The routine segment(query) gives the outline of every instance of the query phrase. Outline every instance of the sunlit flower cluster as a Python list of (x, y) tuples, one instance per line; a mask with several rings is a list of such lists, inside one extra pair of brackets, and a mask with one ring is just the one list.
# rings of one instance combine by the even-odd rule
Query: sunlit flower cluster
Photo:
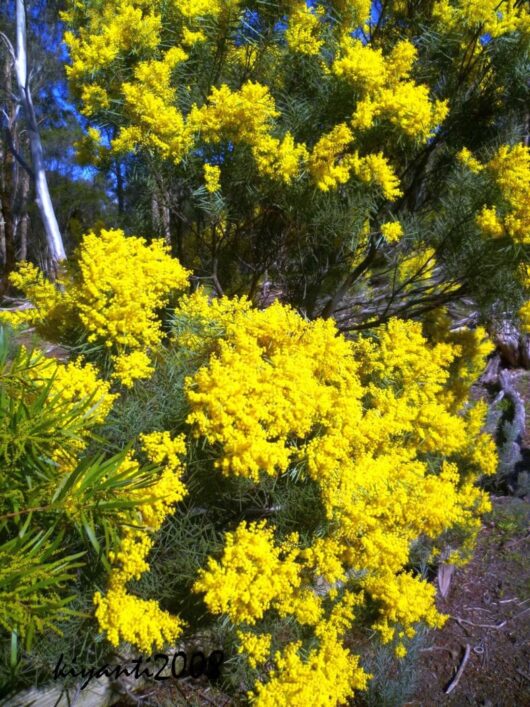
[[(125, 640), (147, 653), (175, 640), (181, 633), (184, 625), (181, 619), (160, 608), (156, 600), (146, 600), (132, 594), (127, 590), (127, 583), (133, 579), (139, 579), (150, 568), (147, 557), (154, 544), (153, 535), (187, 492), (181, 480), (183, 469), (181, 458), (185, 453), (186, 449), (183, 437), (172, 438), (168, 432), (155, 432), (141, 436), (142, 448), (151, 462), (162, 466), (162, 470), (151, 486), (127, 492), (127, 500), (138, 501), (135, 511), (137, 526), (127, 527), (121, 539), (118, 550), (109, 554), (109, 559), (112, 565), (108, 586), (105, 595), (98, 591), (94, 596), (97, 618), (101, 630), (106, 632), (108, 640), (116, 647)], [(122, 471), (131, 471), (138, 467), (138, 463), (130, 453), (124, 461)]]
[(530, 266), (522, 267), (523, 278), (523, 282), (525, 286), (528, 297), (527, 301), (524, 303), (519, 312), (519, 316), (521, 320), (523, 328), (526, 333), (530, 333)]
[[(60, 435), (61, 441), (52, 452), (52, 458), (58, 465), (61, 471), (68, 472), (76, 467), (80, 456), (91, 438), (94, 429), (107, 418), (117, 396), (110, 393), (110, 384), (101, 379), (95, 366), (80, 360), (66, 363), (27, 352), (31, 365), (28, 369), (28, 375), (43, 390), (49, 390), (48, 397), (50, 409), (61, 413), (60, 421), (61, 429), (70, 429), (71, 436)], [(48, 431), (53, 440), (53, 428)]]
[(484, 205), (476, 219), (477, 225), (484, 234), (493, 238), (508, 236), (516, 242), (523, 244), (530, 243), (530, 149), (525, 145), (517, 144), (512, 146), (508, 145), (502, 145), (488, 162), (482, 163), (465, 148), (458, 154), (460, 161), (473, 173), (484, 173), (499, 191), (503, 204), (501, 209), (494, 205)]
[[(67, 31), (65, 39), (73, 59), (68, 75), (82, 102), (82, 110), (89, 118), (120, 105), (125, 119), (110, 144), (113, 153), (125, 153), (141, 149), (179, 165), (192, 154), (203, 154), (205, 146), (226, 149), (226, 145), (249, 148), (258, 176), (289, 184), (309, 176), (319, 189), (328, 191), (348, 182), (351, 175), (380, 189), (387, 200), (400, 195), (398, 180), (381, 148), (368, 155), (360, 155), (353, 134), (370, 128), (380, 119), (413, 138), (425, 141), (444, 119), (448, 109), (444, 102), (431, 100), (427, 87), (411, 80), (410, 75), (418, 52), (409, 41), (398, 41), (388, 54), (351, 36), (352, 23), (362, 23), (370, 15), (370, 2), (336, 2), (336, 18), (320, 4), (311, 7), (302, 1), (278, 8), (278, 20), (287, 24), (275, 40), (263, 46), (232, 41), (224, 50), (231, 63), (249, 68), (263, 54), (270, 61), (284, 61), (291, 54), (318, 58), (324, 81), (347, 81), (357, 93), (356, 107), (347, 124), (342, 122), (315, 130), (312, 140), (298, 141), (293, 131), (283, 127), (283, 99), (278, 106), (277, 88), (283, 93), (280, 79), (277, 86), (250, 80), (234, 84), (224, 80), (209, 87), (200, 102), (186, 102), (187, 87), (174, 80), (180, 67), (187, 65), (195, 44), (210, 41), (216, 47), (215, 22), (227, 21), (241, 10), (239, 1), (191, 0), (168, 7), (159, 2), (146, 3), (141, 0), (121, 0), (113, 13), (85, 12), (76, 4), (63, 16), (78, 33)], [(205, 163), (203, 179), (209, 192), (220, 190), (219, 167)], [(136, 49), (131, 53), (131, 34), (126, 22), (142, 22)], [(80, 154), (98, 160), (98, 150), (85, 139)], [(171, 47), (161, 37), (164, 21), (174, 27)], [(326, 42), (338, 31), (338, 41), (330, 52)], [(215, 18), (213, 26), (204, 18)]]
[(409, 79), (413, 64), (417, 56), (417, 49), (408, 41), (399, 41), (386, 58), (381, 51), (347, 35), (342, 41), (341, 50), (332, 67), (335, 74), (350, 83), (360, 91), (361, 97), (352, 120), (353, 127), (362, 130), (370, 128), (378, 117), (384, 118), (399, 130), (413, 138), (425, 140), (444, 119), (448, 112), (447, 102), (430, 100), (428, 88), (424, 85), (419, 85)]
[(404, 231), (402, 226), (397, 220), (392, 222), (386, 222), (381, 225), (381, 232), (387, 241), (391, 243), (399, 241), (403, 235)]
[(361, 157), (357, 151), (350, 152), (349, 148), (354, 139), (353, 133), (346, 124), (342, 123), (338, 125), (328, 134), (322, 136), (314, 147), (309, 160), (309, 169), (319, 188), (323, 191), (327, 191), (349, 181), (352, 175), (356, 177), (362, 182), (375, 186), (380, 189), (386, 199), (392, 201), (400, 195), (399, 180), (389, 162), (382, 153), (372, 153)]
[(323, 44), (323, 40), (319, 38), (320, 19), (324, 13), (324, 8), (318, 7), (315, 9), (310, 8), (305, 2), (300, 2), (292, 11), (290, 15), (285, 37), (290, 49), (296, 52), (309, 55), (318, 55)]
[[(364, 590), (376, 603), (379, 613), (373, 624), (384, 642), (413, 635), (415, 624), (421, 620), (434, 627), (443, 623), (434, 606), (434, 590), (420, 577), (404, 573), (412, 544), (421, 534), (434, 542), (448, 528), (459, 527), (472, 535), (479, 526), (478, 514), (489, 508), (486, 495), (472, 484), (478, 474), (495, 472), (495, 447), (490, 436), (482, 432), (486, 410), (482, 405), (470, 406), (463, 415), (461, 404), (473, 380), (471, 371), (482, 365), (490, 349), (481, 330), (470, 336), (463, 331), (451, 341), (428, 345), (418, 324), (393, 319), (378, 332), (377, 339), (348, 342), (336, 335), (334, 323), (321, 321), (309, 322), (279, 303), (263, 311), (233, 308), (232, 318), (224, 318), (223, 307), (208, 304), (207, 298), (196, 295), (180, 308), (188, 311), (191, 320), (194, 307), (204, 317), (207, 306), (223, 332), (208, 361), (186, 384), (191, 411), (187, 421), (219, 451), (217, 465), (223, 474), (244, 476), (258, 484), (263, 474), (281, 478), (295, 463), (319, 488), (323, 510), (330, 524), (328, 532), (308, 547), (297, 547), (296, 537), (275, 538), (272, 525), (243, 524), (227, 535), (224, 553), (220, 560), (210, 559), (195, 586), (213, 613), (226, 614), (236, 625), (242, 622), (259, 628), (265, 610), (290, 611), (299, 622), (316, 628), (326, 619), (321, 599), (311, 587), (320, 576), (333, 585), (355, 575), (356, 594)], [(288, 690), (286, 666), (257, 692), (263, 697)], [(268, 641), (260, 642), (253, 630), (248, 638), (249, 657), (255, 664), (267, 657)], [(459, 362), (464, 348), (472, 350), (469, 375), (461, 376)], [(431, 460), (440, 452), (445, 458), (434, 471)], [(459, 465), (466, 468), (466, 483), (460, 481)], [(406, 649), (401, 641), (394, 648), (400, 656)]]
[(445, 30), (463, 29), (469, 33), (475, 33), (478, 29), (481, 33), (496, 37), (518, 30), (528, 32), (530, 25), (530, 13), (524, 4), (519, 4), (504, 0), (458, 0), (458, 2), (450, 2), (450, 0), (436, 0), (433, 7), (433, 19), (438, 22)]
[(184, 289), (188, 282), (188, 272), (169, 254), (167, 245), (159, 239), (147, 244), (144, 238), (128, 237), (120, 230), (102, 230), (100, 234), (90, 233), (83, 238), (78, 255), (76, 272), (72, 276), (60, 278), (56, 285), (48, 281), (35, 266), (23, 262), (11, 277), (11, 281), (24, 292), (35, 308), (7, 316), (13, 324), (22, 321), (36, 324), (43, 335), (61, 341), (68, 326), (84, 330), (88, 341), (102, 345), (113, 353), (114, 375), (130, 388), (135, 379), (150, 377), (153, 370), (147, 351), (160, 343), (162, 333), (158, 310), (168, 302), (171, 293)]

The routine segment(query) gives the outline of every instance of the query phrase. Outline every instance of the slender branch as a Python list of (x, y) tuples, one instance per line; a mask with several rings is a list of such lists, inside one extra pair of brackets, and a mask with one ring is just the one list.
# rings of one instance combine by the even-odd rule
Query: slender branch
[(8, 51), (11, 56), (13, 63), (16, 64), (16, 56), (15, 51), (13, 45), (5, 33), (1, 32), (0, 33), (0, 39), (2, 39), (6, 45)]
[(6, 139), (7, 146), (9, 150), (14, 157), (24, 170), (28, 173), (32, 180), (35, 180), (35, 174), (32, 169), (25, 160), (15, 147), (10, 129), (7, 126), (4, 131)]
[(368, 268), (373, 261), (377, 252), (376, 240), (372, 237), (370, 244), (369, 251), (363, 261), (356, 266), (352, 272), (348, 274), (341, 286), (337, 290), (333, 296), (327, 302), (320, 316), (325, 319), (330, 317), (334, 312), (341, 299), (344, 297), (348, 290), (354, 283)]
[(471, 651), (470, 645), (466, 643), (464, 655), (458, 670), (454, 678), (445, 690), (445, 694), (450, 694), (456, 687), (464, 671), (466, 665), (469, 659)]

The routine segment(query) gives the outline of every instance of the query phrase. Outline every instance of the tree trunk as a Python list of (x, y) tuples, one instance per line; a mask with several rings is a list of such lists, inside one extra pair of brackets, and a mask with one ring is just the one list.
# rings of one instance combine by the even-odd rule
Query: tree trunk
[(18, 247), (17, 260), (27, 260), (29, 221), (28, 204), (30, 189), (30, 178), (28, 173), (24, 170), (19, 168), (19, 197), (18, 202), (19, 206), (18, 211), (19, 217), (17, 222), (16, 235), (16, 240)]
[(50, 194), (46, 175), (42, 145), (28, 80), (27, 59), (26, 12), (24, 0), (16, 0), (16, 56), (15, 67), (21, 103), (23, 105), (28, 126), (33, 167), (35, 177), (36, 201), (43, 222), (49, 254), (53, 270), (57, 270), (57, 265), (66, 258), (64, 246)]
[(527, 369), (530, 367), (530, 339), (528, 335), (522, 334), (515, 326), (508, 322), (503, 322), (497, 331), (493, 334), (493, 340), (496, 345), (503, 364), (513, 368), (521, 367)]
[(159, 195), (155, 192), (153, 192), (151, 197), (152, 227), (155, 234), (163, 237), (167, 244), (171, 246), (170, 208), (159, 197)]
[(115, 165), (116, 187), (116, 193), (118, 205), (118, 212), (120, 216), (125, 213), (124, 187), (123, 180), (123, 176), (121, 162), (118, 160), (116, 160)]
[[(1, 294), (6, 292), (9, 286), (9, 275), (14, 270), (16, 262), (15, 251), (15, 234), (13, 205), (15, 188), (14, 181), (15, 160), (11, 151), (2, 145), (0, 156), (2, 164), (2, 173), (0, 177), (0, 209), (2, 216), (2, 246), (3, 266), (2, 283), (0, 289)], [(7, 54), (3, 69), (3, 82), (7, 96), (11, 93), (12, 81), (12, 68), (10, 59)], [(9, 124), (14, 124), (15, 114), (15, 107), (11, 101), (9, 112)], [(7, 136), (9, 125), (6, 128), (6, 147), (8, 143)]]

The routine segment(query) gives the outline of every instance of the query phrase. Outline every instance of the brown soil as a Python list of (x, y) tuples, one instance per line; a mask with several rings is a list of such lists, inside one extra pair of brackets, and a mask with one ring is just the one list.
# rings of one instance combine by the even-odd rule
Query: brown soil
[[(427, 646), (421, 650), (417, 668), (420, 681), (413, 697), (405, 705), (463, 707), (467, 705), (481, 705), (491, 707), (525, 707), (530, 704), (530, 570), (528, 561), (530, 546), (528, 523), (530, 516), (530, 505), (527, 500), (505, 497), (494, 499), (494, 510), (481, 531), (474, 559), (453, 575), (448, 595), (438, 600), (439, 610), (451, 616), (442, 630), (431, 632)], [(445, 693), (454, 678), (464, 658), (466, 646), (469, 646), (469, 656), (457, 685), (449, 694)]]

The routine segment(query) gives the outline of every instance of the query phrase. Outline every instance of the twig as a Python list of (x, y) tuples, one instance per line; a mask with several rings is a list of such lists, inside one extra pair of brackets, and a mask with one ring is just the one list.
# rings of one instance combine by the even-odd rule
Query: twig
[(466, 665), (469, 659), (471, 650), (469, 644), (466, 644), (463, 658), (456, 674), (454, 678), (445, 690), (445, 694), (450, 694), (456, 687), (462, 675)]
[(419, 652), (429, 652), (440, 651), (444, 651), (448, 652), (452, 654), (453, 652), (450, 648), (441, 646), (432, 646), (434, 647), (424, 648), (419, 650)]
[(512, 617), (512, 620), (514, 620), (518, 618), (529, 611), (530, 611), (530, 607), (529, 607), (524, 610), (516, 615), (517, 616)]
[(209, 698), (205, 693), (206, 692), (201, 692), (200, 695), (201, 699), (203, 699), (207, 702), (215, 707), (217, 707), (218, 703)]
[(482, 628), (499, 629), (505, 626), (508, 620), (503, 621), (498, 624), (478, 624), (468, 620), (457, 617), (450, 617), (455, 621), (460, 624), (464, 623), (470, 625), (474, 627)]

